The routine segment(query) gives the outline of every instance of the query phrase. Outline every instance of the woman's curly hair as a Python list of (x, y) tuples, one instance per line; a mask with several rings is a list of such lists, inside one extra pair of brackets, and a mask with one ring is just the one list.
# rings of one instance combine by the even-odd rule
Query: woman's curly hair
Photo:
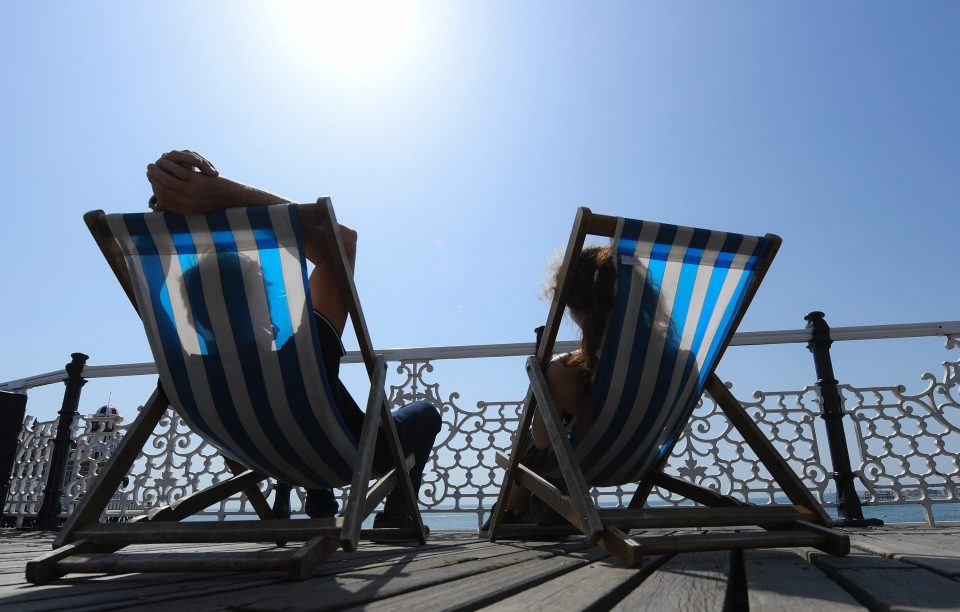
[[(585, 395), (589, 395), (592, 385), (592, 379), (596, 369), (600, 350), (610, 313), (614, 304), (617, 273), (612, 250), (609, 246), (587, 246), (582, 249), (577, 262), (575, 275), (566, 306), (572, 317), (582, 330), (580, 351), (565, 358), (564, 364), (580, 367), (581, 371), (578, 377), (581, 390)], [(559, 269), (554, 271), (546, 290), (549, 294), (555, 292), (559, 281)]]

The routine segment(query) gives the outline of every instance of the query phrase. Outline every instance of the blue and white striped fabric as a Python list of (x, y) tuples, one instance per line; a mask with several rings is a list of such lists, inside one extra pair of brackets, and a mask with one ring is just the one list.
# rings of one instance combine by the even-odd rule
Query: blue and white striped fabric
[(184, 216), (170, 213), (108, 214), (108, 223), (125, 256), (140, 313), (164, 389), (181, 418), (227, 456), (283, 482), (317, 488), (349, 484), (357, 453), (356, 441), (341, 419), (334, 393), (337, 381), (327, 381), (309, 297), (302, 236), (294, 204), (219, 210), (204, 216)]
[(668, 453), (700, 397), (722, 347), (726, 345), (756, 269), (772, 245), (771, 239), (625, 219), (621, 240), (615, 245), (618, 270), (617, 297), (602, 347), (594, 384), (595, 420), (584, 438), (573, 443), (587, 482), (594, 486), (617, 485), (638, 481)]

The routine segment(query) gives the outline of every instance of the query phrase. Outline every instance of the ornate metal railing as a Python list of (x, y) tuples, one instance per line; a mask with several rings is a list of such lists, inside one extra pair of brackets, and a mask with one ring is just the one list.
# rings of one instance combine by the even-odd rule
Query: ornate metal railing
[[(852, 442), (853, 479), (864, 506), (911, 504), (921, 507), (928, 524), (934, 524), (934, 506), (958, 502), (960, 478), (960, 358), (944, 363), (942, 377), (924, 373), (925, 390), (910, 396), (902, 385), (862, 388), (838, 385), (845, 413), (851, 417), (845, 436)], [(508, 450), (523, 401), (480, 401), (472, 406), (463, 405), (459, 395), (434, 382), (435, 363), (446, 359), (487, 358), (515, 358), (533, 353), (532, 343), (385, 351), (392, 363), (389, 400), (394, 407), (425, 398), (441, 409), (444, 425), (425, 473), (419, 501), (426, 513), (464, 513), (475, 517), (478, 524), (496, 497), (503, 473), (494, 462), (495, 450)], [(134, 516), (228, 477), (230, 473), (217, 451), (187, 429), (184, 423), (169, 410), (108, 508), (106, 517), (118, 519)], [(782, 492), (708, 395), (696, 409), (667, 465), (668, 472), (756, 504), (783, 500)], [(814, 384), (798, 390), (758, 391), (740, 401), (810, 490), (828, 507), (838, 506), (831, 489), (835, 470), (827, 449), (821, 386)], [(39, 514), (57, 422), (26, 418), (20, 436), (4, 512), (10, 521), (20, 525)], [(118, 416), (75, 416), (62, 487), (62, 517), (71, 511), (127, 429)], [(832, 329), (833, 340), (945, 335), (948, 349), (960, 349), (960, 322)], [(738, 334), (733, 345), (812, 342), (810, 330)], [(82, 375), (87, 378), (152, 373), (154, 364), (86, 367)], [(255, 513), (241, 494), (200, 513), (218, 519)], [(0, 385), (0, 389), (15, 391), (63, 380), (66, 373), (59, 371)], [(627, 504), (633, 487), (613, 487), (593, 491), (600, 504)], [(652, 504), (679, 504), (684, 502), (664, 491), (654, 490)], [(291, 503), (295, 513), (302, 509), (303, 491), (296, 489)], [(270, 481), (261, 484), (268, 496), (273, 494)], [(558, 350), (568, 350), (574, 343), (558, 343)], [(350, 353), (345, 362), (358, 362), (359, 356)]]

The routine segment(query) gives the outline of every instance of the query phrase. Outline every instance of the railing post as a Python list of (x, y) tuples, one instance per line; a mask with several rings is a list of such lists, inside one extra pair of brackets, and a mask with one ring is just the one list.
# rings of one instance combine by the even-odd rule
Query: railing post
[(6, 501), (9, 485), (9, 479), (15, 463), (19, 437), (23, 426), (27, 396), (22, 394), (0, 391), (0, 516), (2, 516)]
[(822, 403), (821, 407), (833, 469), (833, 476), (837, 490), (838, 517), (837, 526), (875, 526), (884, 525), (881, 519), (864, 519), (860, 499), (854, 484), (854, 475), (851, 468), (843, 421), (844, 413), (842, 406), (829, 350), (832, 343), (829, 326), (824, 319), (824, 312), (815, 311), (809, 313), (804, 317), (811, 332), (811, 338), (807, 346), (813, 355), (818, 387)]
[(71, 362), (65, 366), (67, 377), (64, 381), (66, 386), (62, 406), (60, 410), (52, 457), (49, 465), (46, 486), (43, 493), (43, 502), (38, 512), (36, 526), (42, 529), (58, 529), (58, 518), (61, 511), (61, 500), (73, 421), (77, 414), (81, 390), (87, 381), (81, 376), (88, 357), (82, 353), (73, 353)]

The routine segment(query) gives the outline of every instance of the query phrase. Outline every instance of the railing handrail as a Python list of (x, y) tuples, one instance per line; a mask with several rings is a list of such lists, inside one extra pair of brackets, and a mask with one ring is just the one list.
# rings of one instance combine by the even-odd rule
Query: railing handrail
[[(535, 346), (533, 342), (516, 343), (399, 348), (380, 350), (387, 361), (411, 361), (528, 356), (534, 354)], [(867, 340), (960, 335), (960, 320), (901, 324), (830, 327), (830, 336), (833, 341)], [(739, 346), (806, 343), (811, 340), (811, 328), (780, 330), (735, 333), (730, 346)], [(156, 365), (152, 362), (87, 366), (83, 369), (83, 377), (87, 379), (120, 376), (132, 376), (157, 374)], [(0, 390), (18, 392), (24, 392), (28, 389), (64, 381), (67, 376), (65, 368), (46, 373), (0, 383)], [(579, 341), (558, 341), (555, 346), (557, 352), (574, 351), (579, 345)], [(360, 351), (348, 351), (343, 359), (342, 363), (359, 363), (361, 359)]]

